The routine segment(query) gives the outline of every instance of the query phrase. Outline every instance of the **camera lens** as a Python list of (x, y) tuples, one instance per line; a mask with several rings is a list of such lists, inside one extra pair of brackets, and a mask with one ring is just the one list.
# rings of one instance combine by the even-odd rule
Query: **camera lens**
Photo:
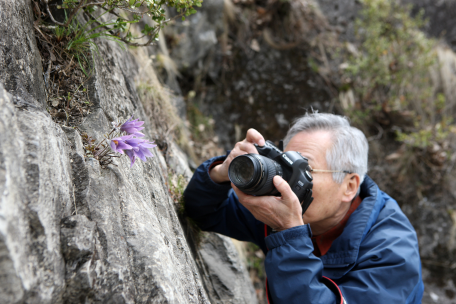
[(253, 154), (245, 154), (237, 157), (231, 162), (228, 173), (230, 179), (234, 185), (247, 194), (256, 195), (274, 194), (275, 187), (274, 186), (272, 180), (275, 175), (279, 175), (282, 176), (282, 169), (278, 163), (264, 156)]
[(248, 157), (241, 157), (231, 164), (230, 168), (230, 176), (233, 176), (237, 184), (238, 184), (242, 187), (248, 186), (254, 178), (255, 172), (255, 166), (254, 164), (255, 158), (252, 159)]

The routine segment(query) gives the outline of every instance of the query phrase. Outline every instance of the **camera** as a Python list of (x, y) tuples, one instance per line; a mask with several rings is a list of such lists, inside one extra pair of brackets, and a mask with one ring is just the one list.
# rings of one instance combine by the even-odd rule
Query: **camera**
[(263, 147), (254, 144), (259, 154), (247, 154), (238, 156), (232, 160), (228, 172), (229, 178), (232, 183), (244, 193), (256, 196), (263, 196), (267, 195), (276, 196), (281, 196), (273, 184), (273, 177), (277, 175), (281, 176), (290, 186), (292, 190), (297, 196), (302, 207), (302, 213), (304, 214), (313, 199), (312, 194), (313, 180), (307, 158), (303, 157), (299, 152), (292, 151), (284, 152), (277, 148), (272, 142), (268, 140)]

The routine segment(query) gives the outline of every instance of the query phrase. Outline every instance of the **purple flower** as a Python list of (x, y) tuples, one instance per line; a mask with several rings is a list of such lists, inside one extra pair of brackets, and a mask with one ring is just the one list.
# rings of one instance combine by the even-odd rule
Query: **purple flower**
[(143, 133), (139, 132), (140, 130), (144, 129), (144, 127), (140, 127), (144, 124), (144, 121), (138, 121), (138, 119), (130, 121), (133, 117), (132, 115), (125, 123), (121, 125), (120, 129), (122, 132), (126, 132), (128, 134), (134, 135), (138, 137), (143, 137), (144, 135)]
[(125, 142), (133, 137), (133, 135), (127, 135), (125, 136), (119, 137), (111, 139), (110, 145), (113, 151), (116, 152), (123, 154), (125, 152), (122, 150), (127, 150), (127, 151), (132, 149), (132, 146)]
[[(144, 141), (144, 139), (141, 139), (134, 137), (133, 138), (125, 140), (125, 143), (131, 146), (132, 147), (137, 147), (141, 144), (140, 143)], [(130, 136), (132, 136), (131, 134)]]
[(151, 142), (147, 141), (149, 140), (141, 139), (134, 138), (126, 141), (133, 148), (130, 150), (125, 150), (126, 154), (130, 158), (131, 162), (131, 166), (129, 167), (132, 167), (137, 157), (144, 161), (145, 162), (147, 161), (147, 157), (153, 157), (153, 155), (150, 151), (149, 148), (153, 148), (157, 146)]
[(135, 154), (134, 154), (133, 150), (125, 150), (127, 156), (130, 158), (131, 162), (130, 168), (132, 167), (135, 162), (136, 158)]

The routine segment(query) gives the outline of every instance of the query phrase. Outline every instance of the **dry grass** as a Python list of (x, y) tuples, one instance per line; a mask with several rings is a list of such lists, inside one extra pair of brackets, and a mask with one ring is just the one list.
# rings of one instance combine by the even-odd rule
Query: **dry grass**
[(156, 143), (166, 156), (169, 141), (175, 140), (182, 149), (195, 161), (196, 158), (190, 144), (188, 132), (184, 122), (177, 114), (176, 107), (172, 104), (173, 93), (161, 84), (154, 70), (153, 63), (153, 59), (147, 54), (147, 50), (142, 48), (139, 48), (130, 50), (134, 55), (139, 64), (140, 68), (136, 81), (139, 97), (142, 102), (147, 115), (148, 115), (153, 126), (154, 136)]
[[(40, 51), (41, 59), (44, 70), (44, 78), (48, 110), (54, 121), (60, 124), (73, 127), (79, 125), (84, 117), (90, 113), (90, 108), (91, 104), (88, 93), (88, 86), (87, 84), (90, 77), (84, 72), (89, 70), (88, 61), (82, 62), (78, 62), (75, 55), (71, 52), (67, 50), (66, 45), (72, 37), (68, 36), (57, 37), (55, 33), (55, 27), (43, 26), (37, 21), (34, 25), (38, 49)], [(91, 59), (91, 52), (83, 52), (79, 54)]]

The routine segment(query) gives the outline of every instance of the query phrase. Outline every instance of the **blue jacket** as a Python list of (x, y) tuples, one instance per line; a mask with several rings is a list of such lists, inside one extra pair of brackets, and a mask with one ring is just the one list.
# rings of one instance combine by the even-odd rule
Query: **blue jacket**
[(417, 237), (414, 229), (395, 201), (385, 193), (367, 176), (361, 186), (360, 196), (364, 199), (350, 217), (342, 233), (332, 244), (328, 252), (320, 258), (313, 254), (314, 249), (311, 239), (312, 233), (309, 225), (303, 225), (270, 235), (265, 238), (264, 224), (254, 218), (250, 212), (240, 204), (229, 183), (217, 184), (212, 181), (207, 172), (214, 161), (222, 161), (226, 157), (217, 157), (205, 162), (197, 169), (184, 193), (186, 214), (194, 219), (203, 230), (216, 232), (236, 239), (256, 243), (266, 254), (265, 267), (268, 278), (268, 288), (274, 304), (309, 303), (371, 303), (388, 304), (421, 303), (424, 287), (421, 276), (421, 265)]

